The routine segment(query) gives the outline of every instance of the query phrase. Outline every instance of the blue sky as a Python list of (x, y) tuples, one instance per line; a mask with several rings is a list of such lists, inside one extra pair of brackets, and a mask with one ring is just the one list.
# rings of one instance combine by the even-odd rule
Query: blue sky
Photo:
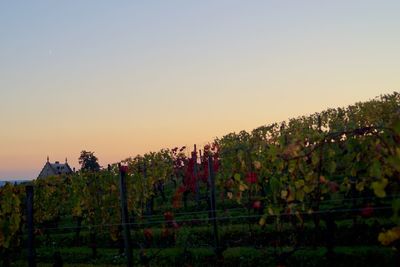
[(3, 127), (0, 133), (0, 178), (34, 178), (40, 170), (48, 154), (53, 161), (68, 157), (72, 165), (78, 167), (77, 159), (82, 149), (95, 151), (103, 165), (140, 153), (167, 147), (197, 143), (203, 144), (215, 137), (243, 129), (250, 130), (260, 125), (372, 98), (380, 94), (399, 90), (400, 78), (400, 1), (234, 1), (225, 1), (80, 1), (64, 1), (0, 2), (0, 122)]

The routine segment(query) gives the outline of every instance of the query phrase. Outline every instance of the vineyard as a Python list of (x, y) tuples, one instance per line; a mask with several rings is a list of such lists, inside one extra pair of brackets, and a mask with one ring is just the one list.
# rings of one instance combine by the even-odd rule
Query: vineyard
[(127, 159), (96, 172), (80, 171), (68, 176), (58, 176), (35, 180), (29, 184), (14, 185), (9, 183), (0, 188), (0, 252), (1, 266), (104, 266), (321, 266), (400, 266), (400, 93), (395, 93), (343, 108), (333, 109), (257, 128), (250, 132), (232, 133), (216, 139), (199, 149), (195, 146), (166, 149)]

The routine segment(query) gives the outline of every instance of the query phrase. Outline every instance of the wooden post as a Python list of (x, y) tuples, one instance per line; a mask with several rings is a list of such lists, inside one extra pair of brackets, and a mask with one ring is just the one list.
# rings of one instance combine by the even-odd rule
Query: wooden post
[[(317, 168), (317, 179), (316, 200), (316, 206), (313, 208), (317, 211), (319, 211), (321, 198), (321, 183), (320, 178), (322, 174), (323, 162), (323, 154), (324, 150), (325, 138), (324, 137), (321, 141), (321, 146), (318, 151), (319, 155), (318, 153), (319, 160)], [(313, 215), (314, 219), (314, 223), (317, 228), (319, 228), (320, 222), (320, 216), (314, 213)], [(320, 114), (318, 117), (318, 133), (322, 134), (322, 122)]]
[[(153, 196), (151, 199), (147, 199), (145, 202), (144, 213), (145, 216), (148, 216), (152, 215), (153, 208)], [(147, 165), (145, 161), (143, 163), (143, 175), (144, 183), (147, 183)], [(145, 194), (149, 193), (147, 191), (147, 187), (145, 186), (144, 185), (143, 189), (146, 190)]]
[(209, 154), (208, 158), (209, 182), (211, 187), (210, 196), (211, 219), (213, 223), (214, 239), (215, 250), (218, 256), (220, 256), (220, 250), (218, 233), (217, 218), (216, 211), (215, 190), (215, 176), (213, 166), (213, 160), (211, 154)]
[(33, 187), (32, 185), (28, 185), (27, 187), (26, 185), (27, 208), (27, 217), (28, 237), (28, 266), (31, 267), (36, 267), (35, 251), (34, 242), (34, 231), (33, 212), (34, 214), (33, 205), (34, 201), (33, 198), (34, 194)]
[(127, 259), (127, 265), (128, 267), (132, 267), (133, 265), (133, 259), (131, 245), (130, 229), (129, 224), (129, 218), (127, 206), (126, 182), (125, 180), (126, 176), (126, 169), (124, 169), (119, 163), (120, 181), (120, 188), (121, 208), (122, 222), (124, 233), (125, 255), (126, 253)]
[(196, 193), (196, 201), (197, 209), (201, 208), (200, 207), (200, 188), (198, 176), (197, 156), (197, 148), (195, 143), (194, 147), (194, 151), (192, 155), (192, 158), (194, 162), (194, 166), (193, 173), (195, 179), (196, 185), (196, 189), (195, 187)]
[[(322, 160), (323, 162), (323, 153), (325, 141), (325, 139), (322, 139), (322, 143), (320, 148), (319, 149), (319, 159), (317, 173), (318, 174), (317, 181), (318, 186), (317, 189), (318, 202), (317, 203), (318, 207), (317, 207), (319, 210), (319, 205), (321, 194), (321, 186), (320, 178), (322, 174), (322, 169), (323, 165)], [(318, 116), (318, 131), (321, 135), (322, 133), (322, 123), (321, 116)]]

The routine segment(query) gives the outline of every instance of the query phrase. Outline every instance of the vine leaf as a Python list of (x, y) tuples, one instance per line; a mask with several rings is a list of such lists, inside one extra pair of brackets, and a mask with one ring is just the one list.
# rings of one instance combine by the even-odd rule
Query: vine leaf
[(386, 196), (385, 187), (386, 187), (388, 183), (388, 179), (384, 178), (385, 179), (381, 179), (383, 180), (373, 182), (371, 186), (374, 191), (375, 195), (381, 198), (384, 198)]

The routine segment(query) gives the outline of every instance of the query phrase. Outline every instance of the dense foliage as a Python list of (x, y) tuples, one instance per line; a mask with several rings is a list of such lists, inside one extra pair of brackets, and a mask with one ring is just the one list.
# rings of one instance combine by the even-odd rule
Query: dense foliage
[[(346, 209), (358, 212), (360, 218), (371, 218), (377, 210), (386, 208), (387, 200), (391, 204), (393, 228), (382, 231), (376, 238), (384, 245), (392, 245), (399, 250), (400, 230), (400, 197), (400, 94), (394, 93), (370, 101), (343, 108), (332, 109), (280, 123), (260, 127), (249, 132), (232, 133), (217, 139), (199, 151), (196, 147), (192, 150), (186, 147), (162, 150), (126, 159), (122, 163), (127, 172), (128, 204), (132, 225), (138, 224), (153, 214), (155, 209), (166, 211), (160, 220), (163, 225), (163, 235), (175, 239), (175, 232), (180, 226), (173, 213), (187, 207), (188, 200), (193, 200), (196, 204), (195, 210), (200, 210), (203, 204), (209, 205), (209, 175), (208, 156), (212, 155), (213, 163), (211, 167), (215, 172), (218, 198), (222, 205), (233, 201), (245, 209), (256, 211), (258, 224), (263, 227), (272, 222), (277, 232), (282, 231), (284, 222), (288, 217), (295, 231), (302, 231), (306, 217), (311, 217), (317, 229), (323, 219), (328, 227), (332, 227), (332, 213)], [(121, 239), (118, 165), (114, 164), (103, 170), (89, 171), (89, 166), (70, 176), (60, 176), (35, 180), (33, 184), (35, 189), (35, 222), (38, 235), (46, 235), (46, 229), (58, 228), (63, 217), (70, 216), (76, 225), (75, 243), (79, 244), (81, 227), (89, 227), (92, 252), (96, 255), (96, 236), (105, 231), (115, 243)], [(23, 187), (6, 184), (0, 191), (0, 250), (4, 251), (19, 246), (20, 237), (25, 227)], [(150, 227), (143, 231), (147, 241), (151, 243), (153, 235)], [(164, 188), (172, 184), (173, 194), (167, 195)]]

